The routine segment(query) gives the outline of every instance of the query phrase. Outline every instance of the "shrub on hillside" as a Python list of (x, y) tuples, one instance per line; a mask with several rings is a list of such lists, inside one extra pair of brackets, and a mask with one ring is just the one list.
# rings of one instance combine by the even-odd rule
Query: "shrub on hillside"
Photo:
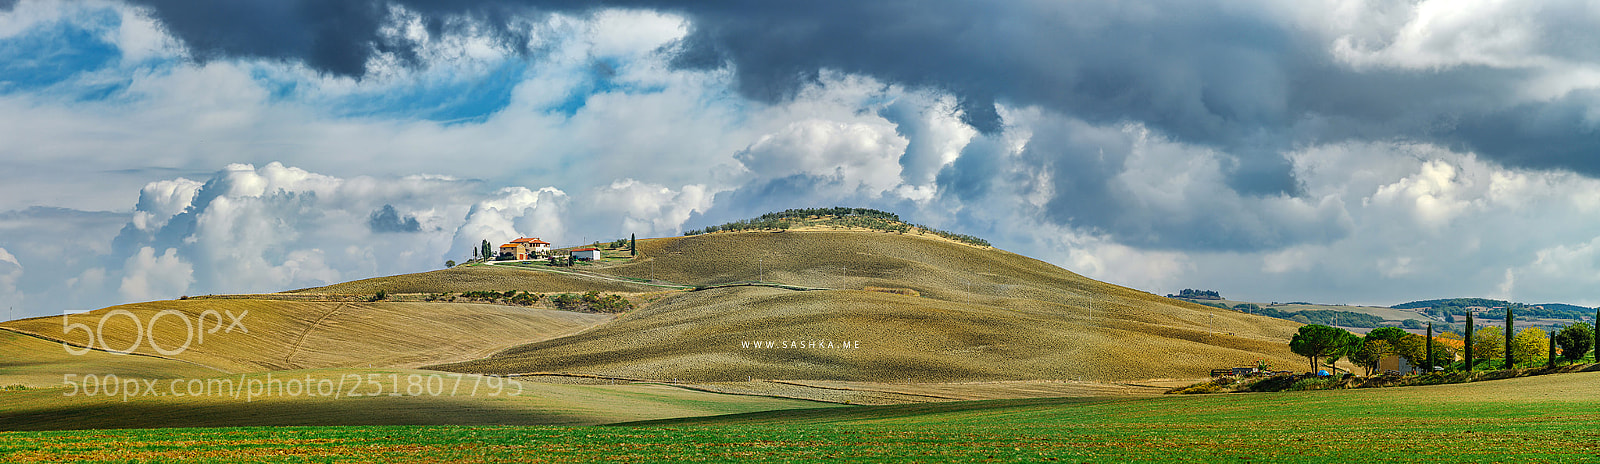
[(1323, 377), (1319, 378), (1308, 378), (1297, 381), (1288, 387), (1285, 391), (1303, 391), (1332, 389), (1338, 385), (1338, 381), (1332, 377)]
[(551, 303), (555, 305), (558, 308), (564, 310), (577, 310), (581, 303), (581, 299), (578, 295), (570, 293), (562, 293), (550, 298)]
[(513, 304), (525, 306), (530, 306), (538, 302), (544, 296), (541, 294), (533, 294), (522, 292), (511, 297), (509, 301)]

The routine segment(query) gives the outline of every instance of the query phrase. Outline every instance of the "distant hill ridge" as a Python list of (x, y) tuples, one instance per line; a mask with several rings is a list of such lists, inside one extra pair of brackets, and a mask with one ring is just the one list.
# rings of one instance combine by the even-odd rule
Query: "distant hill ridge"
[[(1395, 309), (1438, 309), (1449, 314), (1464, 315), (1467, 307), (1505, 308), (1512, 307), (1514, 315), (1523, 316), (1578, 319), (1587, 316), (1592, 316), (1595, 308), (1559, 303), (1527, 304), (1495, 299), (1477, 298), (1453, 298), (1416, 301), (1390, 306)], [(1504, 314), (1503, 309), (1484, 313), (1485, 315)]]

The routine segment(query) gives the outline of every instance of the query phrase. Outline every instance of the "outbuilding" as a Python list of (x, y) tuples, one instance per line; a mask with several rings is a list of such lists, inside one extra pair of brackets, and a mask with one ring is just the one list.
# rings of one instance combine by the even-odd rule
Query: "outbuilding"
[(598, 248), (591, 247), (583, 248), (571, 250), (571, 257), (576, 260), (585, 261), (598, 261), (601, 257), (601, 253)]

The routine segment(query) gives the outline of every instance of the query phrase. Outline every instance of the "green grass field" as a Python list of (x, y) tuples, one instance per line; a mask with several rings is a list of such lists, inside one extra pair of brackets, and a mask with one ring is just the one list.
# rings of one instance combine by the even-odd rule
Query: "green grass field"
[(348, 427), (121, 430), (0, 433), (0, 456), (9, 461), (270, 460), (284, 462), (426, 461), (476, 462), (501, 461), (549, 462), (610, 461), (790, 462), (824, 460), (914, 462), (1340, 462), (1600, 462), (1600, 373), (1579, 373), (1430, 387), (1265, 394), (1181, 396), (1129, 399), (1034, 399), (788, 410), (624, 424), (604, 427)]

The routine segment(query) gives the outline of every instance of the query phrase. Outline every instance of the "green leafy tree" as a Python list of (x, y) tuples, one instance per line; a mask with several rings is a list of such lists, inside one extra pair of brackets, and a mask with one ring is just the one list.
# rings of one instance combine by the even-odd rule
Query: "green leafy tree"
[(1561, 349), (1563, 358), (1569, 361), (1579, 361), (1593, 348), (1595, 334), (1592, 326), (1587, 323), (1579, 322), (1563, 329), (1556, 337), (1556, 343)]
[(1413, 366), (1417, 366), (1425, 371), (1432, 366), (1447, 364), (1454, 357), (1454, 350), (1435, 339), (1429, 339), (1423, 336), (1408, 333), (1396, 345), (1396, 354), (1408, 360)]
[(445, 263), (445, 267), (448, 268), (452, 268), (456, 266), (458, 264), (453, 260), (447, 260)]
[(1485, 360), (1504, 356), (1504, 344), (1505, 336), (1502, 328), (1493, 326), (1479, 328), (1473, 335), (1471, 342), (1474, 347), (1474, 352), (1477, 359)]
[(1364, 369), (1365, 375), (1370, 376), (1378, 370), (1378, 365), (1382, 359), (1394, 353), (1394, 347), (1386, 340), (1369, 338), (1363, 341), (1360, 348), (1356, 350), (1350, 356), (1351, 361)]
[(1542, 329), (1535, 327), (1531, 327), (1518, 332), (1513, 339), (1510, 350), (1513, 358), (1524, 361), (1548, 357), (1547, 346), (1547, 333)]
[(1297, 354), (1308, 358), (1312, 367), (1312, 371), (1316, 371), (1321, 364), (1319, 359), (1329, 357), (1341, 357), (1357, 347), (1360, 343), (1361, 339), (1343, 329), (1322, 325), (1307, 325), (1300, 328), (1298, 333), (1290, 340), (1290, 350)]
[(1382, 340), (1386, 341), (1392, 346), (1397, 345), (1401, 339), (1411, 334), (1399, 328), (1393, 327), (1381, 327), (1371, 331), (1367, 334), (1366, 339), (1371, 340)]

